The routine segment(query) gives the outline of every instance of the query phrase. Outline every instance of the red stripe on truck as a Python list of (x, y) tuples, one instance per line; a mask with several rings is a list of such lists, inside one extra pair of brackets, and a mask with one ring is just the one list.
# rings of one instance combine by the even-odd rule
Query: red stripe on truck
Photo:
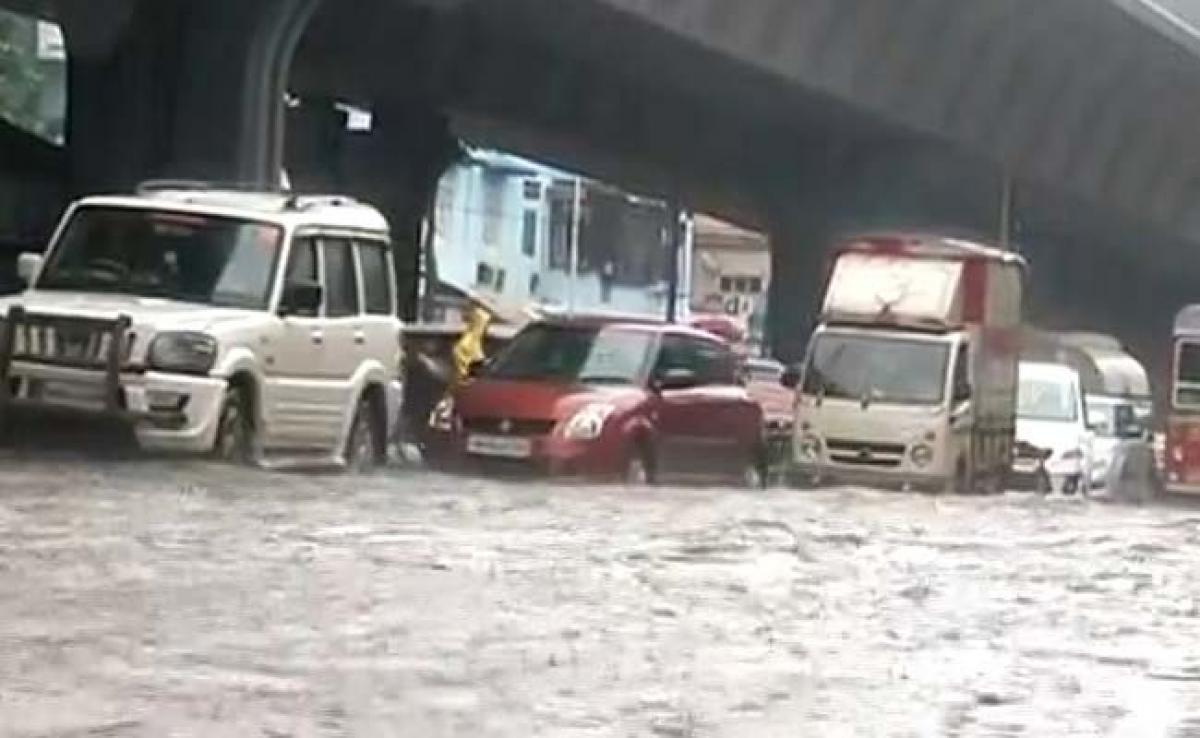
[(969, 259), (964, 262), (963, 283), (963, 313), (962, 318), (965, 323), (983, 323), (987, 302), (987, 263), (980, 259)]

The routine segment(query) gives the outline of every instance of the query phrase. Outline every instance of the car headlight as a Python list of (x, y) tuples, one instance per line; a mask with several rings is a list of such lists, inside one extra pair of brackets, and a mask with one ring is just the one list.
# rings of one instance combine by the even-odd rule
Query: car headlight
[(429, 416), (428, 424), (431, 429), (441, 432), (450, 432), (454, 430), (456, 417), (456, 410), (455, 403), (452, 397), (446, 397), (439, 402)]
[(809, 434), (802, 437), (797, 446), (798, 452), (800, 457), (805, 460), (812, 461), (819, 459), (822, 448), (822, 442), (817, 436)]
[(147, 363), (151, 369), (169, 372), (204, 375), (210, 372), (217, 358), (218, 346), (216, 339), (204, 333), (190, 332), (166, 332), (156, 336), (150, 346)]
[(914, 465), (918, 467), (925, 467), (932, 463), (934, 456), (934, 449), (928, 445), (922, 443), (913, 447), (910, 453), (910, 457)]
[(613, 405), (605, 403), (593, 403), (585, 406), (576, 412), (564, 426), (563, 435), (570, 440), (594, 440), (602, 434), (606, 423), (616, 409)]

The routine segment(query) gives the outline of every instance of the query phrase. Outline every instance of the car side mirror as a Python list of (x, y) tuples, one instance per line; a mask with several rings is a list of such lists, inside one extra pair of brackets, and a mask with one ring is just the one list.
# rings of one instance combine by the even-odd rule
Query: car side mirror
[(668, 371), (658, 377), (655, 381), (655, 388), (659, 391), (684, 390), (696, 387), (699, 383), (699, 379), (695, 372), (688, 369), (680, 368), (675, 368)]
[(799, 386), (801, 374), (799, 365), (789, 365), (780, 377), (780, 383), (783, 387), (791, 390), (795, 390)]
[(323, 297), (323, 291), (321, 286), (314, 282), (294, 282), (285, 286), (280, 308), (280, 314), (285, 317), (291, 315), (306, 317), (313, 317), (317, 315), (320, 309)]
[(27, 286), (31, 286), (39, 273), (43, 264), (43, 256), (40, 254), (29, 252), (19, 254), (17, 261), (17, 273), (22, 282)]

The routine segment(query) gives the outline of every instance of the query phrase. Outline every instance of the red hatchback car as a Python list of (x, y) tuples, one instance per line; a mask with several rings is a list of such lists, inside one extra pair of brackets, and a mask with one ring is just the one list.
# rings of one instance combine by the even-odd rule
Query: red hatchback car
[(578, 318), (537, 322), (528, 326), (467, 385), (442, 402), (430, 416), (429, 456), (439, 467), (465, 461), (493, 468), (513, 468), (552, 474), (626, 480), (631, 483), (651, 483), (667, 477), (692, 480), (737, 479), (759, 484), (765, 479), (765, 459), (763, 410), (737, 381), (738, 360), (726, 344), (710, 334), (675, 325)]

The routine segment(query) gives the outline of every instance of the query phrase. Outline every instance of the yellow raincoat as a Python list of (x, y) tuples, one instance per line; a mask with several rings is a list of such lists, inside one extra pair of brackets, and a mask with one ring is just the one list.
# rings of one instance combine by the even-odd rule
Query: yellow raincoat
[(453, 347), (454, 377), (455, 386), (460, 386), (469, 380), (471, 367), (476, 363), (485, 359), (484, 342), (491, 317), (488, 311), (481, 307), (475, 305), (468, 314), (465, 329)]

